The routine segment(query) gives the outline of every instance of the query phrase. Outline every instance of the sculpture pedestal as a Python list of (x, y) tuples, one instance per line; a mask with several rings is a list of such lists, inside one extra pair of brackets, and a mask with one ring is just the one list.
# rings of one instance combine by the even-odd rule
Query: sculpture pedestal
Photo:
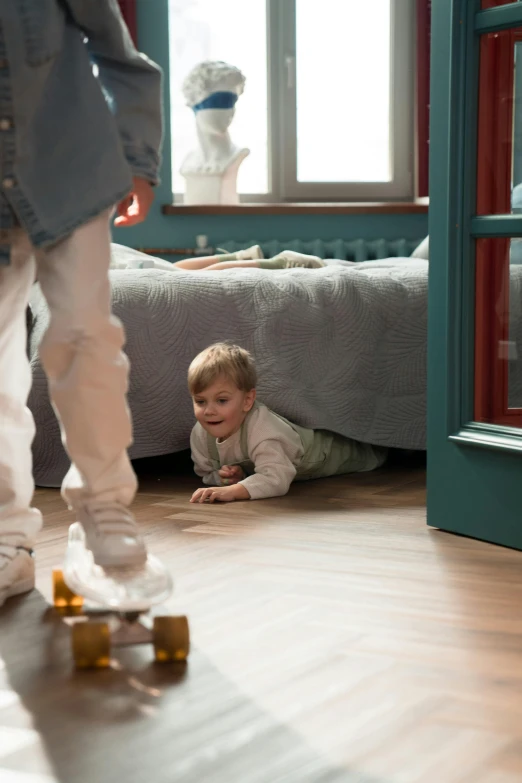
[(186, 186), (184, 198), (184, 204), (190, 205), (203, 204), (239, 204), (239, 197), (237, 191), (237, 178), (240, 165), (249, 154), (249, 150), (244, 150), (230, 166), (222, 173), (216, 174), (201, 172), (181, 172), (186, 182)]

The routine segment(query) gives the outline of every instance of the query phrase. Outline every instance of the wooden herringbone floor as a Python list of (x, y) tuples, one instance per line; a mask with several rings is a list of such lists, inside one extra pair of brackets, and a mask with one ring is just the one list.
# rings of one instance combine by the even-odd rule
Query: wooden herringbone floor
[(374, 473), (295, 485), (287, 498), (214, 507), (187, 504), (197, 481), (181, 465), (158, 459), (141, 466), (142, 487), (134, 507), (152, 548), (173, 568), (178, 588), (168, 608), (189, 614), (194, 644), (187, 668), (153, 665), (149, 648), (125, 651), (108, 671), (76, 673), (71, 668), (68, 628), (48, 610), (51, 568), (61, 561), (69, 518), (55, 490), (38, 490), (35, 501), (47, 514), (37, 551), (38, 591), (27, 598), (8, 601), (0, 616), (0, 783), (342, 783), (519, 783), (522, 779), (522, 554), (426, 528), (423, 466), (393, 466)]

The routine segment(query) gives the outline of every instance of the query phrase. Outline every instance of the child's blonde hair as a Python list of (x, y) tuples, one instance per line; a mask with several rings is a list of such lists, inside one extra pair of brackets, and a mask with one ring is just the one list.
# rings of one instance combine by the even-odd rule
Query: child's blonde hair
[(188, 384), (191, 395), (200, 394), (215, 382), (218, 378), (223, 377), (231, 381), (242, 391), (249, 391), (255, 388), (257, 383), (257, 375), (251, 354), (246, 350), (236, 345), (222, 342), (212, 345), (197, 355), (190, 365), (188, 372)]

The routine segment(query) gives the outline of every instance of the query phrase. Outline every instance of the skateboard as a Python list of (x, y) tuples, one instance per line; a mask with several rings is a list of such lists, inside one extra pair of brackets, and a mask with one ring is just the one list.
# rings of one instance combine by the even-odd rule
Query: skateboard
[(151, 608), (167, 599), (173, 591), (172, 578), (160, 560), (149, 554), (145, 565), (137, 567), (103, 568), (95, 564), (92, 553), (87, 549), (84, 531), (80, 523), (75, 521), (69, 528), (68, 543), (62, 569), (53, 569), (53, 601), (55, 609), (66, 618), (71, 627), (72, 653), (76, 669), (107, 668), (111, 666), (111, 648), (150, 643), (154, 646), (155, 660), (159, 662), (183, 662), (188, 658), (190, 642), (188, 620), (183, 616), (149, 616)]

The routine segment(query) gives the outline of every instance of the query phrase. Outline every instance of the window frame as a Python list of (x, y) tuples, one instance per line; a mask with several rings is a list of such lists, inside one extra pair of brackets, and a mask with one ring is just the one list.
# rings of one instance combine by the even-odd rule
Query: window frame
[[(407, 200), (413, 198), (414, 186), (413, 98), (414, 94), (414, 6), (412, 0), (391, 0), (391, 29), (390, 130), (392, 177), (389, 182), (297, 182), (297, 118), (295, 69), (296, 65), (296, 0), (268, 0), (269, 62), (278, 64), (272, 87), (278, 91), (279, 124), (268, 128), (274, 154), (281, 164), (271, 172), (282, 201), (357, 200)], [(278, 170), (279, 174), (278, 183), (275, 175)]]
[[(415, 0), (391, 0), (391, 16), (392, 56), (390, 88), (391, 94), (390, 107), (392, 180), (385, 182), (297, 182), (297, 128), (295, 59), (296, 45), (296, 0), (266, 0), (267, 26), (267, 141), (268, 189), (266, 193), (239, 193), (240, 203), (255, 203), (372, 202), (412, 201), (415, 193), (414, 171), (415, 167), (414, 118), (414, 100)], [(183, 204), (183, 193), (174, 193), (174, 203)]]
[[(509, 36), (509, 44), (498, 33), (482, 34), (479, 46), (477, 174), (476, 224), (501, 219), (504, 214), (517, 223), (521, 220), (512, 211), (511, 199), (515, 158), (514, 151), (514, 112), (518, 102), (515, 90), (515, 71), (516, 45), (522, 43), (522, 26), (502, 30)], [(499, 350), (499, 345), (508, 345), (510, 341), (510, 240), (521, 233), (513, 230), (512, 236), (508, 237), (496, 233), (476, 239), (475, 264), (475, 320), (474, 421), (491, 425), (501, 425), (522, 429), (522, 407), (509, 407), (509, 356)]]

